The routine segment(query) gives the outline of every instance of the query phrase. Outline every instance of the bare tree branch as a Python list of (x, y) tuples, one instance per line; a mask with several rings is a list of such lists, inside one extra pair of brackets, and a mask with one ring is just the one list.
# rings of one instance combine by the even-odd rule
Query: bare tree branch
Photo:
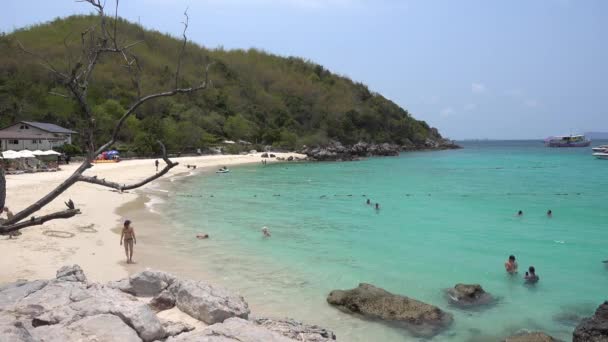
[[(80, 213), (71, 201), (67, 203), (69, 209), (37, 218), (30, 215), (40, 210), (54, 200), (77, 182), (85, 182), (121, 190), (128, 190), (140, 187), (165, 175), (169, 170), (178, 165), (167, 157), (165, 146), (159, 141), (166, 166), (159, 172), (139, 182), (128, 185), (122, 185), (93, 177), (83, 176), (84, 172), (93, 166), (91, 163), (96, 155), (111, 147), (117, 141), (119, 133), (124, 123), (140, 106), (149, 101), (158, 98), (190, 93), (207, 88), (210, 84), (209, 77), (210, 63), (205, 68), (204, 79), (199, 85), (187, 88), (179, 88), (179, 80), (182, 61), (187, 45), (186, 31), (189, 23), (189, 18), (186, 9), (183, 36), (183, 43), (179, 53), (176, 68), (174, 89), (141, 97), (140, 92), (140, 80), (141, 70), (138, 58), (128, 50), (142, 41), (138, 41), (122, 46), (118, 42), (117, 32), (118, 18), (118, 0), (116, 0), (116, 11), (114, 17), (113, 34), (108, 31), (106, 16), (104, 10), (105, 4), (100, 0), (79, 0), (93, 6), (98, 13), (100, 19), (98, 35), (95, 25), (81, 33), (82, 52), (73, 67), (69, 56), (68, 72), (61, 72), (45, 58), (27, 50), (18, 42), (20, 49), (39, 60), (42, 66), (54, 74), (71, 94), (80, 108), (83, 116), (87, 123), (87, 127), (83, 133), (86, 138), (87, 158), (72, 174), (53, 190), (26, 208), (17, 213), (10, 219), (0, 224), (0, 232), (9, 232), (36, 225), (55, 219), (68, 218)], [(93, 113), (87, 99), (88, 87), (91, 76), (103, 54), (117, 54), (124, 59), (126, 69), (131, 74), (133, 84), (137, 89), (137, 98), (123, 114), (114, 127), (110, 140), (95, 150), (94, 129), (95, 125)], [(6, 191), (3, 174), (0, 173), (0, 195)], [(52, 92), (56, 96), (69, 97), (63, 94)]]
[(166, 150), (164, 145), (161, 141), (157, 141), (161, 147), (162, 151), (162, 159), (165, 161), (166, 165), (162, 170), (147, 178), (137, 183), (127, 185), (105, 180), (106, 179), (100, 179), (96, 176), (86, 176), (82, 175), (77, 179), (80, 181), (90, 183), (107, 187), (122, 191), (130, 190), (138, 188), (143, 186), (161, 177), (167, 173), (171, 169), (179, 164), (179, 163), (171, 161), (167, 156)]
[(5, 234), (22, 229), (28, 227), (32, 226), (41, 225), (49, 221), (59, 219), (65, 219), (70, 218), (82, 212), (78, 209), (67, 209), (65, 210), (46, 215), (38, 217), (33, 217), (29, 220), (21, 222), (14, 224), (7, 224), (0, 226), (0, 234)]

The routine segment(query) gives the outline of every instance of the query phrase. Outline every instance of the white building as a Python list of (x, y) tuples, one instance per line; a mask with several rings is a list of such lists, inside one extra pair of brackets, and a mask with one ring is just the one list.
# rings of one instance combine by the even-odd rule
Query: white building
[(72, 134), (77, 134), (77, 132), (53, 124), (34, 122), (22, 121), (0, 130), (0, 151), (13, 150), (17, 151), (24, 150), (50, 150), (57, 147), (72, 143)]

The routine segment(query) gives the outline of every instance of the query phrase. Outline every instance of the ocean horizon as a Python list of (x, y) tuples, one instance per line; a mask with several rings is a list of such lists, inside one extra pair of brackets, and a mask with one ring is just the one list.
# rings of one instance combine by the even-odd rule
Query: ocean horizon
[[(606, 250), (608, 212), (604, 208), (607, 162), (593, 158), (589, 148), (567, 149), (545, 148), (540, 140), (493, 141), (461, 141), (463, 150), (403, 153), (400, 157), (371, 158), (357, 162), (259, 164), (234, 167), (231, 173), (221, 175), (206, 171), (165, 183), (161, 188), (147, 192), (148, 208), (154, 211), (155, 228), (147, 233), (151, 241), (150, 258), (165, 270), (205, 279), (241, 293), (250, 303), (254, 315), (293, 318), (334, 330), (341, 341), (424, 341), (405, 330), (374, 321), (363, 320), (335, 309), (326, 303), (326, 297), (333, 289), (350, 289), (364, 282), (437, 306), (455, 316), (453, 324), (431, 340), (438, 341), (494, 341), (521, 331), (543, 331), (557, 338), (570, 339), (578, 317), (591, 315), (597, 306), (606, 299), (603, 289), (608, 281), (608, 268), (601, 262), (608, 258)], [(476, 310), (465, 310), (450, 306), (443, 291), (458, 283), (479, 284), (497, 299), (496, 304)], [(541, 280), (534, 286), (524, 285), (523, 275), (529, 266), (534, 266)], [(503, 265), (511, 253), (518, 258), (519, 274), (507, 275)], [(261, 228), (267, 226), (273, 237), (263, 238)], [(210, 234), (210, 240), (195, 239), (197, 233)], [(367, 199), (380, 204), (380, 211), (366, 204)], [(547, 217), (546, 210), (552, 210), (553, 216)]]

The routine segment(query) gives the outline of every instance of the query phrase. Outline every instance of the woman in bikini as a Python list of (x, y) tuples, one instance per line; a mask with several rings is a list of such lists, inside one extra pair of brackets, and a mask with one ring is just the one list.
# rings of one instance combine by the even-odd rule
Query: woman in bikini
[(127, 264), (133, 263), (132, 259), (133, 253), (133, 247), (136, 243), (136, 239), (134, 229), (131, 225), (131, 221), (127, 219), (124, 223), (120, 240), (120, 245), (123, 245), (123, 239), (124, 241), (125, 252), (127, 259)]

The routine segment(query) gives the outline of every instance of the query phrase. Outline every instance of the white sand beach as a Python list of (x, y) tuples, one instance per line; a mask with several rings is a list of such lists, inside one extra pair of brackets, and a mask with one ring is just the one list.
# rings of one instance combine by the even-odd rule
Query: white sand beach
[[(48, 213), (65, 208), (64, 202), (71, 198), (83, 213), (70, 219), (50, 221), (41, 226), (30, 227), (22, 230), (22, 235), (12, 239), (5, 236), (0, 237), (0, 249), (2, 253), (0, 260), (0, 283), (12, 282), (18, 279), (33, 279), (52, 278), (59, 267), (69, 264), (80, 264), (90, 280), (103, 282), (122, 278), (128, 275), (130, 270), (124, 260), (124, 248), (118, 244), (122, 218), (116, 213), (116, 209), (138, 198), (138, 190), (121, 194), (108, 188), (86, 183), (77, 183), (36, 215)], [(59, 172), (12, 175), (7, 175), (7, 198), (6, 205), (15, 213), (24, 208), (50, 191), (68, 176), (79, 164), (62, 165)], [(85, 173), (121, 183), (133, 183), (155, 174), (154, 159), (126, 160), (115, 164), (97, 164)], [(172, 160), (181, 163), (162, 178), (174, 177), (189, 171), (185, 165), (196, 165), (198, 171), (217, 167), (262, 162), (261, 153), (245, 155), (225, 155), (173, 158)], [(305, 156), (289, 153), (275, 153), (276, 157)], [(146, 248), (140, 244), (137, 248), (134, 258), (137, 263), (137, 249)], [(277, 162), (272, 157), (268, 162)], [(146, 186), (154, 186), (155, 181)], [(161, 159), (161, 169), (164, 164)]]

